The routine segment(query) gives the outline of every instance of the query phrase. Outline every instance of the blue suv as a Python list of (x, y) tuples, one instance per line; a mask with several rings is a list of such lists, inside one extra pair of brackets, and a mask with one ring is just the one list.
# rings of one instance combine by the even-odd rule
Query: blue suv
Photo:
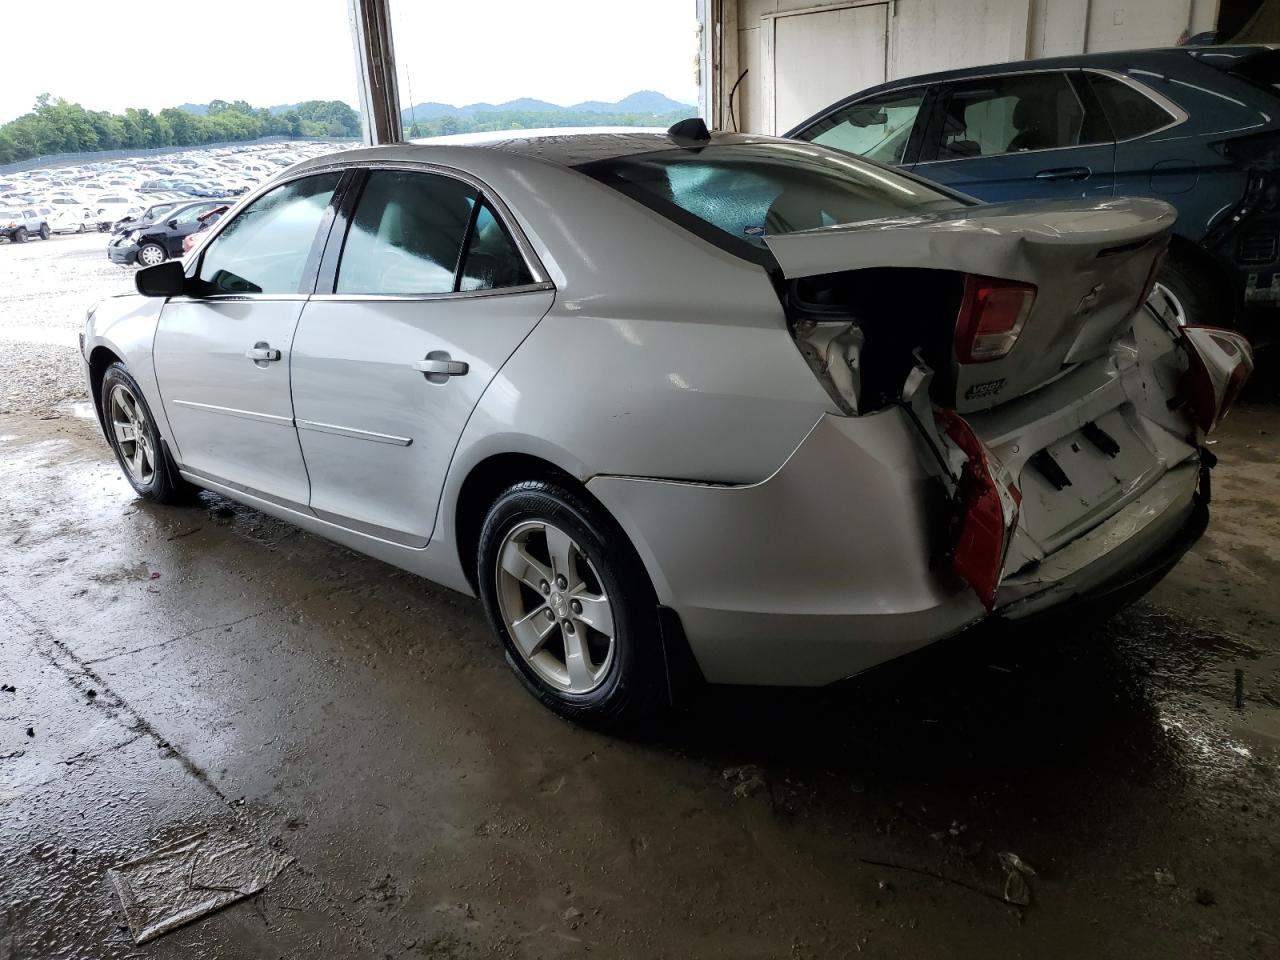
[(1251, 328), (1256, 337), (1273, 338), (1280, 311), (1245, 311), (1249, 305), (1280, 306), (1280, 50), (1261, 45), (1127, 51), (1002, 64), (901, 79), (859, 93), (828, 107), (786, 135), (835, 147), (908, 170), (985, 201), (1120, 196), (1152, 197), (1168, 201), (1179, 210), (1174, 237), (1154, 295), (1183, 322)]

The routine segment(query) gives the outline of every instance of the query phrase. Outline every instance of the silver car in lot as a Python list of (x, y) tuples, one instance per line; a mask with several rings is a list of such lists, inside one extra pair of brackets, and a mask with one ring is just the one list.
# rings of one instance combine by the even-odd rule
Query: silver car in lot
[(1173, 325), (1143, 305), (1169, 237), (1173, 209), (1148, 200), (979, 205), (912, 176), (812, 144), (675, 129), (671, 132), (526, 137), (468, 145), (397, 145), (339, 153), (298, 164), (236, 204), (191, 257), (139, 271), (136, 294), (106, 300), (89, 312), (82, 345), (86, 378), (107, 438), (138, 495), (165, 503), (204, 487), (470, 595), (478, 595), (516, 673), (541, 701), (575, 720), (602, 726), (634, 725), (668, 702), (690, 677), (718, 683), (820, 685), (841, 679), (993, 617), (1019, 619), (1088, 599), (1124, 596), (1159, 579), (1206, 526), (1211, 458), (1203, 442), (1253, 367), (1248, 343), (1233, 333)]

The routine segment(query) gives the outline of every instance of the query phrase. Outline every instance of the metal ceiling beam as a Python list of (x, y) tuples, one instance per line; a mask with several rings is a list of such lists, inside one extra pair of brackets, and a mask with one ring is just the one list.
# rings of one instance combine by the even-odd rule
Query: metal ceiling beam
[(359, 104), (365, 143), (371, 145), (400, 142), (404, 140), (399, 104), (398, 86), (390, 17), (389, 0), (348, 0), (351, 26), (356, 58)]

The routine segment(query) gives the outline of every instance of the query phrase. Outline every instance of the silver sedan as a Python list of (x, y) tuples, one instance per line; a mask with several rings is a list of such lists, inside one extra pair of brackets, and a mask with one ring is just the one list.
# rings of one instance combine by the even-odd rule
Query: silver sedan
[(591, 134), (360, 149), (303, 162), (239, 202), (188, 258), (139, 271), (136, 294), (107, 300), (89, 311), (83, 341), (85, 375), (107, 438), (138, 495), (167, 504), (199, 487), (217, 492), (480, 599), (518, 677), (545, 704), (585, 724), (628, 726), (653, 715), (687, 682), (818, 685), (849, 676), (994, 616), (1016, 620), (1083, 600), (1131, 596), (1163, 575), (1206, 525), (1210, 458), (1202, 443), (1252, 368), (1248, 343), (1228, 332), (1178, 327), (1143, 305), (1173, 224), (1172, 209), (1155, 201), (1115, 200), (983, 206), (912, 176), (811, 144), (705, 132), (687, 124), (669, 133)]

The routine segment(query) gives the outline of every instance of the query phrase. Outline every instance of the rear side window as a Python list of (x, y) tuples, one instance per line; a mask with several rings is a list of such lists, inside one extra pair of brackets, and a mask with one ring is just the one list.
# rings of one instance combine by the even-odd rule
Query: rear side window
[(1088, 73), (1087, 77), (1091, 87), (1100, 102), (1112, 128), (1115, 140), (1126, 140), (1140, 137), (1173, 123), (1176, 118), (1161, 106), (1130, 84), (1105, 75)]
[(302, 178), (279, 186), (260, 197), (236, 215), (205, 249), (198, 276), (208, 294), (299, 294), (306, 266), (316, 240), (316, 235), (340, 178), (340, 173), (332, 172)]
[(524, 260), (503, 225), (487, 202), (482, 201), (475, 214), (458, 285), (459, 291), (471, 291), (518, 286), (531, 283), (532, 279)]
[(1058, 72), (990, 77), (953, 84), (943, 119), (937, 160), (948, 160), (1077, 146), (1081, 144), (1084, 109), (1065, 75)]
[(373, 170), (359, 200), (341, 257), (336, 284), (336, 293), (413, 296), (453, 292), (463, 244), (477, 198), (477, 190), (461, 181), (442, 175), (391, 170)]
[(963, 201), (933, 186), (843, 153), (808, 144), (784, 143), (742, 143), (709, 146), (696, 151), (676, 150), (636, 155), (584, 165), (578, 169), (640, 202), (716, 244), (754, 261), (762, 259), (749, 251), (765, 248), (764, 236), (961, 206)]
[(849, 152), (889, 165), (896, 165), (903, 162), (908, 143), (925, 95), (925, 88), (887, 94), (844, 107), (797, 134), (798, 138)]

